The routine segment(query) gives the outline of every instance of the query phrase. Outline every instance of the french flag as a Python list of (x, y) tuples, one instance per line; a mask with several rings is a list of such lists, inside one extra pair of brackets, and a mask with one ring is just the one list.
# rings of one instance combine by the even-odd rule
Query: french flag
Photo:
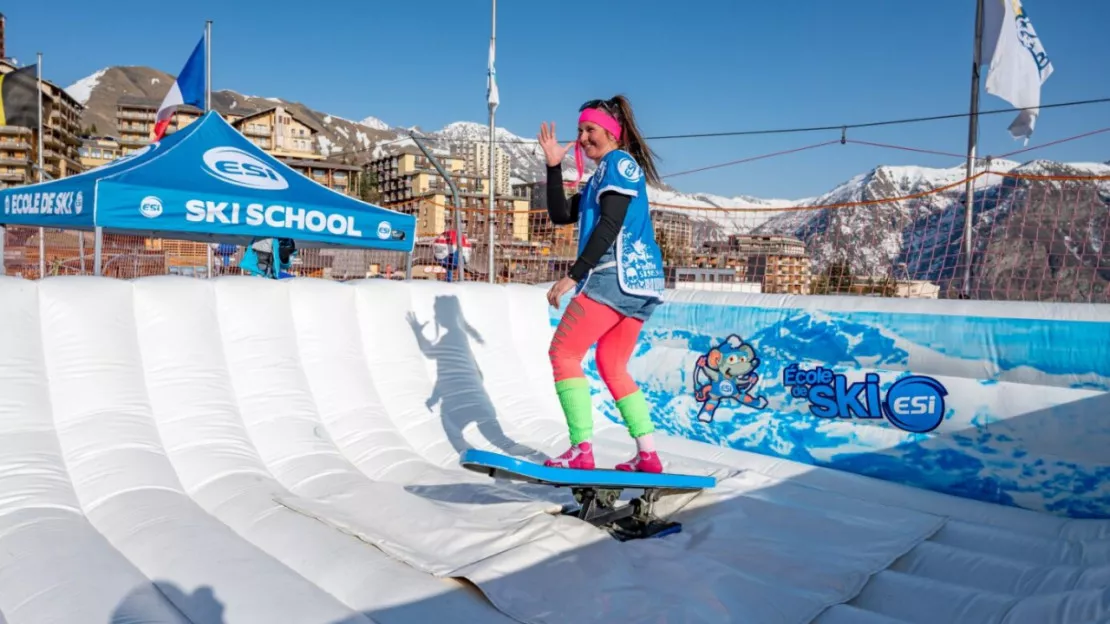
[(205, 93), (206, 83), (205, 40), (203, 36), (196, 46), (182, 70), (166, 95), (157, 113), (153, 140), (158, 142), (164, 135), (166, 130), (171, 122), (177, 107), (181, 105), (190, 105), (203, 109), (205, 105)]

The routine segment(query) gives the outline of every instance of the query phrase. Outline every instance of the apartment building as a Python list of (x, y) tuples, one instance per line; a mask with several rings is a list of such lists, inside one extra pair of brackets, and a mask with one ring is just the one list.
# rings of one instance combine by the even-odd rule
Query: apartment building
[(693, 237), (693, 222), (689, 215), (679, 211), (662, 209), (649, 210), (656, 238), (660, 247), (666, 264), (681, 265), (687, 264), (694, 250)]
[(302, 117), (280, 105), (254, 112), (237, 112), (234, 116), (221, 110), (220, 115), (256, 145), (292, 168), (320, 184), (351, 196), (358, 196), (361, 167), (354, 165), (326, 160), (319, 148), (318, 137), (321, 130), (312, 120)]
[[(121, 155), (126, 155), (148, 145), (151, 141), (156, 121), (156, 114), (162, 100), (129, 96), (122, 96), (117, 99), (116, 114), (116, 123), (117, 139), (121, 148)], [(192, 106), (183, 105), (178, 107), (165, 133), (171, 134), (185, 127), (203, 115), (203, 110)]]
[[(80, 119), (84, 107), (61, 88), (48, 80), (43, 79), (43, 119), (44, 123), (43, 152), (44, 171), (48, 179), (56, 179), (83, 171), (78, 151), (80, 144)], [(38, 177), (34, 169), (38, 161), (36, 129), (2, 126), (0, 133), (0, 183), (7, 186), (36, 182)], [(18, 68), (11, 62), (3, 58), (0, 62), (0, 74), (6, 74)]]
[[(417, 237), (433, 237), (455, 227), (453, 197), (449, 190), (429, 190), (417, 194), (414, 199), (387, 206), (417, 216)], [(529, 240), (528, 219), (528, 205), (526, 200), (513, 197), (495, 197), (495, 234), (499, 244), (514, 242), (525, 242)], [(459, 192), (459, 198), (462, 208), (461, 219), (463, 231), (474, 241), (488, 239), (489, 211), (489, 196), (479, 193)]]
[(803, 241), (790, 237), (767, 235), (749, 235), (733, 234), (725, 241), (705, 244), (694, 256), (693, 262), (696, 267), (732, 268), (743, 281), (761, 282), (763, 293), (809, 294), (811, 281), (810, 260)]
[[(418, 148), (411, 146), (404, 146), (394, 150), (393, 153), (370, 161), (369, 168), (376, 176), (378, 189), (383, 203), (390, 204), (405, 202), (419, 198), (423, 194), (434, 191), (450, 195), (450, 189), (433, 165)], [(485, 177), (472, 174), (467, 168), (464, 158), (441, 153), (435, 155), (437, 161), (451, 176), (460, 193), (472, 194), (486, 192)]]
[[(423, 153), (417, 147), (405, 146), (388, 155), (372, 160), (369, 165), (370, 170), (376, 177), (382, 204), (417, 216), (417, 237), (434, 237), (446, 230), (454, 228), (453, 199), (450, 187)], [(472, 173), (466, 157), (440, 153), (435, 156), (440, 165), (448, 172), (457, 188), (462, 208), (461, 219), (464, 231), (473, 234), (472, 239), (488, 231), (488, 177)], [(495, 221), (498, 240), (528, 241), (528, 201), (507, 192), (495, 198)], [(497, 218), (507, 212), (510, 218)]]
[[(320, 131), (310, 122), (299, 118), (279, 105), (262, 111), (218, 111), (220, 115), (256, 145), (304, 175), (329, 188), (351, 196), (358, 196), (360, 167), (326, 160), (317, 147), (316, 137)], [(150, 143), (160, 100), (123, 96), (118, 99), (116, 116), (119, 150), (115, 157), (128, 154)], [(197, 120), (203, 115), (203, 110), (190, 106), (179, 106), (172, 119), (167, 134), (171, 134)], [(86, 139), (85, 150), (106, 155), (108, 150), (105, 137), (93, 138)], [(90, 162), (100, 159), (89, 155)]]
[(87, 169), (98, 167), (123, 156), (123, 149), (121, 143), (113, 137), (90, 136), (81, 138), (82, 143), (78, 151), (81, 164)]
[(316, 138), (321, 130), (308, 120), (300, 117), (280, 105), (271, 108), (240, 116), (234, 121), (229, 122), (258, 147), (279, 158), (301, 160), (323, 160), (324, 156), (319, 151)]
[(359, 166), (337, 162), (320, 160), (294, 159), (279, 157), (284, 163), (309, 178), (324, 186), (353, 197), (359, 197), (361, 169)]
[[(452, 203), (450, 189), (431, 163), (417, 147), (404, 146), (394, 150), (391, 154), (371, 160), (368, 166), (371, 174), (375, 177), (381, 203), (391, 208), (414, 215), (416, 219), (416, 234), (418, 238), (434, 237), (446, 230), (454, 228), (454, 220), (451, 210)], [(484, 179), (469, 175), (465, 170), (465, 160), (441, 152), (436, 157), (440, 165), (452, 176), (461, 196), (469, 196), (480, 191), (484, 185)], [(470, 231), (468, 214), (464, 199), (463, 226), (464, 231)]]
[[(467, 170), (473, 175), (480, 176), (488, 179), (490, 163), (490, 147), (488, 143), (468, 143), (463, 152)], [(510, 171), (511, 163), (509, 156), (502, 148), (495, 146), (494, 151), (496, 159), (495, 181), (494, 190), (496, 195), (512, 195)]]
[[(576, 224), (557, 225), (551, 221), (547, 209), (547, 186), (546, 181), (518, 184), (516, 193), (526, 197), (530, 208), (529, 221), (529, 240), (549, 245), (549, 252), (552, 256), (573, 258), (577, 251)], [(569, 197), (585, 186), (586, 181), (582, 180), (576, 189), (564, 185), (563, 189), (565, 196)]]
[(34, 160), (34, 147), (35, 139), (33, 130), (14, 126), (0, 126), (0, 187), (13, 186), (24, 184), (35, 180), (31, 175), (30, 165)]

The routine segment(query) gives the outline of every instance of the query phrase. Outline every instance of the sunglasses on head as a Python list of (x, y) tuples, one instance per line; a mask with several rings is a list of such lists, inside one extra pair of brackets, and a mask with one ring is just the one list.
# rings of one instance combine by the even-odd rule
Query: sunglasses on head
[(585, 102), (579, 107), (579, 113), (589, 108), (600, 108), (610, 114), (615, 116), (617, 113), (617, 107), (608, 100), (596, 99)]

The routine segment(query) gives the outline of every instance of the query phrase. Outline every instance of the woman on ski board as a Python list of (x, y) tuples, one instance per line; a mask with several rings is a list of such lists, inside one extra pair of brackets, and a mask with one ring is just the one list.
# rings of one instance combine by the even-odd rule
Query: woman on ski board
[[(664, 282), (662, 256), (650, 220), (647, 183), (659, 183), (654, 155), (640, 135), (629, 100), (620, 95), (608, 100), (591, 100), (580, 107), (577, 140), (562, 147), (555, 137), (555, 125), (541, 124), (539, 139), (547, 164), (547, 210), (555, 225), (578, 223), (578, 257), (567, 273), (546, 293), (550, 306), (557, 307), (562, 296), (573, 288), (575, 292), (553, 337), (549, 350), (556, 390), (569, 427), (570, 449), (544, 463), (548, 466), (587, 469), (595, 468), (592, 444), (593, 424), (591, 396), (581, 363), (589, 347), (596, 344), (596, 364), (637, 447), (637, 456), (614, 467), (619, 470), (659, 473), (663, 468), (653, 443), (653, 426), (647, 401), (626, 368), (643, 325), (662, 301)], [(583, 174), (583, 153), (598, 165), (584, 189), (567, 199), (563, 190), (562, 162), (571, 147), (575, 147), (576, 187)]]

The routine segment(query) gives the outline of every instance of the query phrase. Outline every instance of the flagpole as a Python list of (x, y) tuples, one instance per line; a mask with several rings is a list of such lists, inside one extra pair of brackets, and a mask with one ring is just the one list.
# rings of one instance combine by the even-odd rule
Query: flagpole
[[(44, 170), (44, 134), (45, 124), (43, 118), (43, 108), (42, 103), (44, 94), (42, 80), (42, 67), (43, 57), (42, 53), (38, 51), (36, 69), (38, 85), (37, 103), (38, 109), (38, 136), (37, 141), (38, 183), (43, 183), (45, 179)], [(44, 279), (46, 272), (45, 255), (46, 251), (45, 240), (45, 228), (40, 225), (39, 230), (39, 278)]]
[(211, 110), (211, 34), (212, 20), (206, 20), (205, 37), (205, 114)]
[(964, 298), (970, 298), (971, 269), (973, 258), (973, 249), (972, 234), (974, 187), (973, 179), (977, 147), (980, 82), (980, 71), (982, 59), (982, 43), (984, 27), (984, 0), (976, 0), (976, 11), (973, 58), (971, 77), (970, 110), (968, 133), (968, 147), (966, 172), (964, 235), (964, 247), (965, 263), (962, 289)]
[[(211, 34), (212, 20), (207, 20), (205, 26), (205, 96), (204, 113), (207, 114), (211, 109)], [(206, 263), (207, 277), (212, 279), (214, 270), (214, 251), (211, 243), (206, 245)]]
[[(494, 250), (495, 240), (495, 179), (496, 168), (495, 145), (495, 112), (496, 106), (494, 102), (488, 102), (489, 112), (489, 222), (488, 283), (495, 283), (495, 254)], [(491, 93), (495, 87), (492, 63), (495, 49), (496, 31), (496, 0), (492, 0), (492, 17), (490, 45), (491, 49), (490, 85)], [(462, 236), (458, 232), (456, 236)], [(459, 243), (461, 247), (461, 237)]]

